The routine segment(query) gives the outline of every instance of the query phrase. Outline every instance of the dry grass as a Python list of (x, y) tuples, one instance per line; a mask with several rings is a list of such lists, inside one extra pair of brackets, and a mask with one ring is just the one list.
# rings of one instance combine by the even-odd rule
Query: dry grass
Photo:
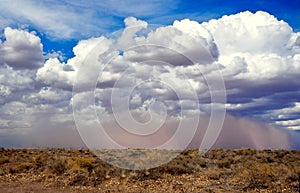
[[(9, 192), (5, 184), (13, 184), (12, 188), (24, 185), (24, 183), (33, 184), (39, 188), (39, 184), (50, 188), (49, 191), (62, 189), (74, 192), (78, 191), (83, 192), (87, 192), (100, 190), (104, 192), (191, 192), (259, 192), (263, 191), (276, 192), (298, 192), (300, 172), (300, 151), (270, 150), (263, 150), (259, 151), (247, 149), (233, 150), (224, 150), (220, 149), (212, 150), (204, 154), (200, 154), (197, 150), (185, 150), (169, 163), (147, 170), (127, 170), (112, 166), (101, 160), (94, 155), (88, 150), (67, 150), (63, 149), (49, 150), (20, 150), (0, 149), (0, 192)], [(142, 150), (144, 163), (154, 161), (159, 159), (157, 150)], [(128, 151), (133, 158), (139, 154), (134, 150)], [(109, 150), (105, 150), (111, 158), (116, 155)], [(168, 155), (168, 152), (164, 150), (163, 154)], [(125, 161), (130, 163), (130, 159)], [(120, 153), (120, 158), (122, 153), (119, 149)], [(34, 192), (40, 192), (36, 190)]]

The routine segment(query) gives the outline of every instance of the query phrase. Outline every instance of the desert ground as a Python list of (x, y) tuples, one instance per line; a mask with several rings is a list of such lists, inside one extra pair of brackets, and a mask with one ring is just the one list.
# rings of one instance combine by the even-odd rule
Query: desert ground
[[(299, 192), (300, 162), (300, 151), (293, 150), (289, 151), (285, 150), (254, 150), (246, 149), (230, 150), (216, 149), (203, 153), (195, 149), (183, 151), (174, 159), (170, 162), (155, 168), (142, 170), (122, 169), (111, 165), (100, 159), (90, 151), (85, 149), (77, 150), (55, 149), (8, 149), (2, 148), (0, 151), (0, 192), (7, 193), (21, 193), (44, 192), (48, 193), (61, 192), (65, 193), (70, 192), (78, 193), (93, 192), (286, 192), (288, 193)], [(149, 150), (149, 160), (161, 159), (154, 150)], [(138, 155), (138, 150), (130, 150), (131, 155)], [(105, 150), (109, 152), (114, 150)]]

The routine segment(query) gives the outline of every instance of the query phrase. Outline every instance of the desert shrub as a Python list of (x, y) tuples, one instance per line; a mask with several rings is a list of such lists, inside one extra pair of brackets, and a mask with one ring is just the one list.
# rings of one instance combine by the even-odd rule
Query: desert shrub
[(11, 170), (11, 168), (4, 167), (0, 167), (0, 176), (3, 175), (10, 173), (12, 173)]
[(33, 164), (31, 163), (27, 163), (27, 162), (25, 163), (21, 163), (16, 166), (13, 168), (12, 167), (11, 173), (18, 173), (25, 172), (32, 168), (33, 166)]
[(200, 159), (196, 159), (198, 160), (196, 161), (198, 165), (202, 168), (206, 168), (207, 166), (207, 161), (203, 158), (198, 158)]
[(206, 153), (207, 157), (207, 158), (214, 159), (220, 159), (224, 158), (224, 150), (222, 149), (213, 149), (211, 150)]
[(9, 162), (10, 160), (8, 158), (4, 157), (2, 158), (0, 158), (0, 164), (10, 163)]
[(233, 159), (229, 158), (225, 158), (223, 159), (218, 161), (217, 164), (219, 168), (230, 168), (231, 164), (233, 164), (234, 160), (233, 162)]
[(267, 153), (269, 151), (265, 150), (263, 151), (258, 153), (256, 157), (259, 161), (259, 162), (264, 163), (272, 163), (276, 161), (275, 155), (277, 154)]
[(181, 152), (180, 151), (180, 155), (187, 156), (190, 158), (194, 158), (195, 157), (198, 155), (199, 155), (200, 151), (199, 153), (199, 149), (187, 149), (185, 150)]
[(221, 177), (221, 172), (216, 168), (208, 168), (210, 169), (206, 170), (205, 175), (211, 179), (214, 180), (219, 180)]
[(68, 164), (72, 167), (69, 169), (74, 170), (81, 170), (88, 171), (90, 173), (92, 172), (96, 164), (95, 159), (90, 157), (72, 157), (68, 159)]
[(293, 168), (288, 168), (287, 175), (286, 174), (286, 179), (292, 182), (296, 182), (299, 181), (300, 183), (300, 168), (298, 167), (291, 167)]
[[(147, 180), (149, 179), (156, 180), (160, 178), (162, 178), (163, 174), (163, 172), (159, 169), (161, 168), (153, 168), (151, 169), (142, 171), (138, 171), (136, 177), (137, 178), (140, 180)], [(134, 176), (132, 177), (131, 175), (131, 178), (134, 178)]]
[(275, 151), (277, 158), (281, 159), (282, 158), (287, 154), (288, 154), (288, 152), (284, 150), (277, 150)]
[(269, 154), (273, 152), (272, 151), (271, 149), (267, 149), (263, 150), (263, 151)]
[(245, 171), (243, 172), (241, 177), (244, 178), (245, 182), (245, 189), (255, 189), (268, 188), (276, 179), (276, 172), (273, 167), (269, 164), (263, 163), (256, 164), (254, 163), (250, 163)]
[(38, 157), (33, 157), (31, 160), (31, 162), (37, 166), (37, 167), (41, 167), (45, 165), (47, 160), (47, 158), (43, 156), (36, 156)]
[(77, 170), (78, 171), (73, 171), (70, 173), (70, 177), (67, 183), (70, 186), (86, 186), (93, 182), (89, 179), (89, 175), (87, 171)]
[(235, 150), (236, 155), (240, 155), (244, 156), (249, 155), (253, 155), (257, 153), (257, 151), (256, 150), (248, 149), (237, 149), (239, 150)]
[(66, 172), (69, 168), (70, 167), (65, 158), (60, 158), (62, 159), (53, 160), (53, 161), (49, 166), (49, 168), (52, 173), (60, 175)]
[(75, 161), (78, 166), (83, 169), (85, 169), (89, 172), (93, 172), (92, 171), (94, 167), (94, 164), (95, 162), (93, 158), (77, 158), (79, 159), (75, 159), (77, 160)]
[(96, 177), (97, 182), (98, 181), (102, 181), (106, 179), (109, 179), (110, 177), (110, 169), (107, 167), (101, 167), (97, 166), (99, 167), (94, 168), (94, 173)]
[(185, 165), (177, 164), (171, 164), (173, 165), (169, 165), (165, 166), (164, 171), (170, 174), (174, 175), (178, 175), (187, 173), (191, 173), (193, 171), (189, 168), (184, 166)]
[(163, 166), (161, 166), (161, 171), (167, 173), (174, 175), (178, 175), (188, 173), (193, 173), (194, 169), (194, 167), (193, 167), (185, 161), (185, 159), (180, 160), (176, 159)]

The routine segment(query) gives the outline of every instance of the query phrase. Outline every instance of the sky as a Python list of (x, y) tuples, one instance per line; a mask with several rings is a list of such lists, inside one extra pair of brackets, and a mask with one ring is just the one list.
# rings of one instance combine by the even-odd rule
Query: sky
[(142, 147), (151, 148), (174, 148), (199, 147), (204, 149), (213, 147), (234, 148), (246, 147), (260, 149), (266, 148), (281, 149), (300, 149), (300, 1), (266, 1), (262, 0), (244, 1), (209, 0), (197, 1), (164, 1), (150, 0), (142, 3), (136, 0), (118, 1), (114, 0), (106, 1), (36, 1), (32, 0), (20, 1), (0, 0), (0, 147), (75, 147), (106, 148)]

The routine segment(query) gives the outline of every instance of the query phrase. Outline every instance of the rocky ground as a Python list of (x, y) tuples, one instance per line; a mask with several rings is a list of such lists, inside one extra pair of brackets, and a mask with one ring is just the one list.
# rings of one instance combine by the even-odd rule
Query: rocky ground
[[(300, 162), (300, 151), (270, 150), (260, 150), (260, 151), (245, 149), (235, 150), (212, 150), (203, 154), (195, 150), (187, 150), (181, 153), (174, 159), (170, 162), (156, 168), (145, 170), (127, 170), (112, 166), (101, 160), (88, 150), (74, 150), (56, 149), (52, 150), (22, 149), (15, 150), (9, 149), (0, 149), (0, 192), (10, 193), (11, 192), (44, 192), (48, 193), (61, 192), (157, 192), (288, 192), (299, 192)], [(130, 163), (130, 159), (135, 159), (134, 155), (141, 155), (141, 151), (146, 155), (142, 157), (146, 160), (140, 163), (147, 163), (147, 159), (152, 161), (161, 160), (158, 150), (147, 150), (147, 153), (143, 150), (127, 150), (127, 158), (126, 162)], [(116, 152), (109, 150), (105, 150), (110, 160), (114, 157), (122, 157), (122, 151), (118, 152), (120, 156), (116, 156)], [(164, 150), (163, 155), (173, 155)], [(124, 162), (124, 159), (117, 158), (116, 161), (120, 160)]]

